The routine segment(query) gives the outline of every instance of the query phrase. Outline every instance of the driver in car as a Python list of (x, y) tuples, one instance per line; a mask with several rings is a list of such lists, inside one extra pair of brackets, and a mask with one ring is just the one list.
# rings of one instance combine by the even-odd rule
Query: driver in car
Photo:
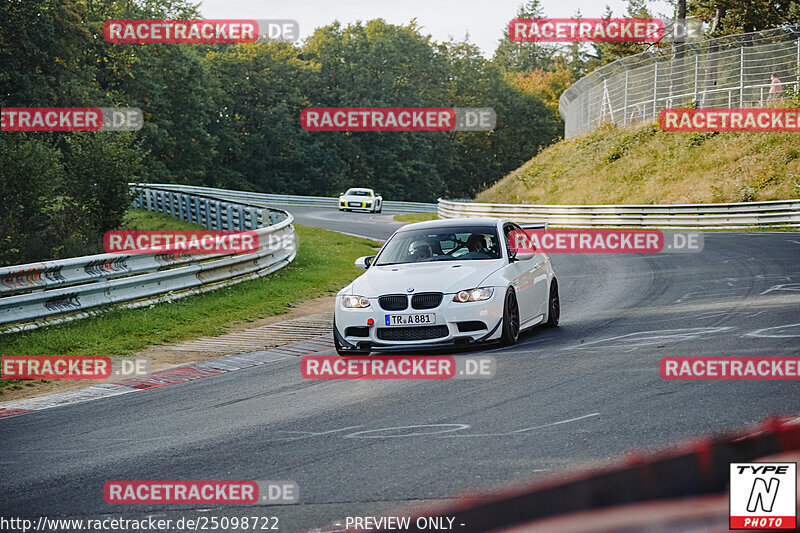
[(487, 252), (485, 239), (483, 235), (479, 234), (471, 234), (466, 243), (469, 252), (476, 252), (485, 253)]
[(430, 244), (423, 240), (417, 240), (411, 244), (409, 251), (410, 256), (414, 258), (415, 261), (424, 261), (431, 258), (433, 254)]

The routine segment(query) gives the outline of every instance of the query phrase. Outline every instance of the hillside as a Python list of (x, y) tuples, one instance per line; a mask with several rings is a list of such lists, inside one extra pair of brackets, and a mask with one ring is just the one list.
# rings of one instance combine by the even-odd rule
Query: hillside
[(800, 136), (796, 133), (665, 133), (654, 124), (645, 126), (622, 128), (603, 126), (591, 134), (561, 141), (549, 147), (476, 197), (477, 202), (555, 204), (628, 204), (728, 202), (774, 200), (800, 197)]

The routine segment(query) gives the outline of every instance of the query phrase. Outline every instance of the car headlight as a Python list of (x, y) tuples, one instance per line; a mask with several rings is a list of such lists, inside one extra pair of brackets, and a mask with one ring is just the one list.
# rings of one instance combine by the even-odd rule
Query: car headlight
[(466, 303), (464, 302), (487, 300), (493, 295), (493, 288), (489, 287), (485, 287), (483, 288), (478, 288), (459, 291), (453, 298), (453, 302)]
[(370, 302), (366, 297), (355, 295), (347, 295), (343, 297), (342, 303), (345, 308), (366, 308), (370, 307)]

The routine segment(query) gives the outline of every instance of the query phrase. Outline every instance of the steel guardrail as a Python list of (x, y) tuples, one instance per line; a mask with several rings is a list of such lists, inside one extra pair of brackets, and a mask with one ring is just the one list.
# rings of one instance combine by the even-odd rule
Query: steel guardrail
[[(234, 202), (245, 202), (261, 206), (270, 206), (274, 205), (287, 206), (310, 207), (338, 208), (338, 197), (307, 196), (295, 195), (272, 194), (204, 187), (173, 184), (151, 184), (147, 186), (163, 190), (181, 191), (193, 194), (206, 196), (212, 198)], [(437, 203), (390, 201), (384, 200), (383, 205), (383, 212), (395, 214), (406, 213), (424, 213), (437, 211)]]
[(243, 203), (235, 203), (183, 192), (161, 190), (147, 186), (134, 186), (134, 206), (156, 212), (164, 213), (217, 230), (252, 230), (259, 236), (259, 246), (255, 252), (244, 254), (131, 254), (109, 253), (5, 267), (0, 268), (0, 328), (4, 331), (32, 329), (43, 325), (86, 316), (91, 312), (112, 304), (122, 304), (126, 307), (137, 307), (161, 301), (167, 301), (266, 275), (291, 263), (295, 259), (297, 244), (292, 215), (284, 211)]
[(438, 218), (485, 217), (507, 218), (521, 223), (534, 222), (547, 222), (548, 226), (572, 228), (609, 226), (700, 229), (729, 229), (764, 226), (800, 226), (800, 199), (758, 202), (657, 205), (535, 205), (463, 202), (438, 199)]

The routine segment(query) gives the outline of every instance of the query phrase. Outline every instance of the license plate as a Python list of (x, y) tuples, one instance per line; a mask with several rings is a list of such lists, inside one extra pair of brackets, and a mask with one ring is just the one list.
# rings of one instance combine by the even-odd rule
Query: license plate
[(430, 314), (416, 314), (394, 315), (385, 315), (385, 324), (388, 326), (421, 325), (428, 324), (435, 324), (435, 314)]
[(349, 206), (352, 207), (361, 207), (362, 205), (362, 203), (360, 202), (350, 202)]

